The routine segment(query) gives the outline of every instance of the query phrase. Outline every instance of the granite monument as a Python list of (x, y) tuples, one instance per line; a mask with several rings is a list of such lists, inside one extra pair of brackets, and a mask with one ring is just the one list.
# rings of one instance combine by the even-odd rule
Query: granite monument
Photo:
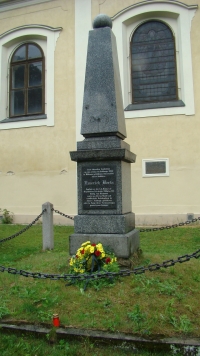
[(139, 231), (135, 229), (135, 215), (132, 211), (131, 196), (131, 168), (130, 164), (135, 162), (136, 157), (134, 153), (130, 152), (130, 146), (124, 142), (126, 131), (120, 79), (118, 60), (115, 36), (112, 31), (112, 21), (107, 15), (99, 14), (93, 22), (93, 29), (89, 33), (87, 58), (83, 104), (81, 133), (84, 137), (83, 141), (77, 143), (77, 151), (70, 152), (71, 159), (77, 163), (78, 214), (74, 219), (74, 233), (70, 237), (70, 255), (74, 254), (83, 242), (89, 240), (93, 243), (99, 242), (113, 250), (117, 257), (128, 258), (139, 248)]

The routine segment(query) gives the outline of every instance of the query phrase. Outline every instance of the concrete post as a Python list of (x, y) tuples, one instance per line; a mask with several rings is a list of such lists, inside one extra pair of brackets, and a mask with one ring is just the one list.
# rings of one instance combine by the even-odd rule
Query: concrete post
[(42, 210), (46, 209), (46, 210), (43, 215), (43, 224), (42, 228), (43, 234), (43, 250), (48, 250), (46, 249), (52, 250), (54, 247), (54, 242), (53, 223), (53, 209), (52, 211), (53, 206), (54, 205), (49, 202), (47, 202), (42, 205)]

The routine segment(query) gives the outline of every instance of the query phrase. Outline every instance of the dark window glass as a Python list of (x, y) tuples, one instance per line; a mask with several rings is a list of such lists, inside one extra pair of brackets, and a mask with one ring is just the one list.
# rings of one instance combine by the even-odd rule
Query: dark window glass
[(39, 48), (34, 45), (30, 44), (28, 46), (28, 59), (37, 58), (42, 57), (42, 54)]
[(19, 115), (23, 115), (25, 114), (25, 110), (24, 99), (25, 95), (24, 90), (19, 90), (15, 91), (12, 91), (11, 94), (11, 115), (14, 116)]
[(25, 46), (21, 46), (20, 48), (16, 50), (13, 56), (12, 61), (13, 62), (24, 60), (26, 59), (26, 48)]
[(146, 174), (161, 174), (166, 173), (166, 162), (164, 161), (160, 161), (158, 162), (148, 162), (144, 163), (146, 164)]
[(177, 100), (176, 66), (175, 53), (175, 46), (173, 34), (167, 25), (159, 21), (148, 21), (137, 28), (132, 37), (131, 46), (131, 61), (132, 97), (133, 103), (141, 103)]
[(25, 78), (25, 65), (17, 65), (12, 67), (12, 88), (15, 89), (20, 88), (24, 88)]
[(44, 112), (44, 59), (42, 51), (37, 45), (28, 43), (19, 47), (14, 53), (11, 61), (10, 76), (10, 117), (31, 115), (36, 114), (40, 114)]
[(41, 85), (42, 81), (42, 62), (37, 62), (29, 64), (29, 86), (36, 86)]
[(31, 114), (36, 113), (40, 113), (42, 109), (42, 90), (41, 88), (37, 88), (35, 89), (28, 89), (28, 113)]

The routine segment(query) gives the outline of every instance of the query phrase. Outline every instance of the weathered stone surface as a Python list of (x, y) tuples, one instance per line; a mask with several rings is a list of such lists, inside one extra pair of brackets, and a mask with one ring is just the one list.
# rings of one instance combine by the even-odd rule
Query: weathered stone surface
[(70, 236), (70, 255), (75, 255), (78, 249), (82, 243), (89, 240), (92, 243), (96, 243), (101, 242), (105, 248), (106, 246), (113, 251), (117, 257), (124, 258), (129, 258), (139, 247), (140, 242), (139, 241), (139, 231), (135, 229), (126, 234), (74, 234)]
[(131, 193), (131, 170), (130, 163), (135, 163), (136, 155), (130, 151), (130, 146), (123, 141), (126, 136), (126, 131), (118, 62), (115, 38), (111, 30), (112, 21), (105, 15), (100, 15), (94, 22), (94, 30), (89, 32), (89, 38), (86, 71), (82, 117), (81, 134), (85, 137), (84, 141), (77, 143), (77, 151), (70, 152), (71, 160), (76, 161), (77, 165), (78, 214), (74, 219), (75, 233), (70, 238), (70, 255), (75, 254), (80, 245), (87, 240), (96, 243), (100, 242), (113, 250), (117, 257), (128, 258), (139, 248), (139, 233), (135, 228), (135, 216), (132, 212)]
[[(75, 328), (69, 327), (62, 325), (62, 327), (56, 328), (56, 334), (62, 339), (71, 337), (82, 340), (84, 338), (89, 338), (95, 342), (98, 340), (103, 345), (108, 345), (109, 342), (112, 345), (116, 344), (116, 345), (124, 347), (124, 344), (133, 350), (137, 354), (141, 349), (145, 349), (148, 351), (149, 349), (159, 351), (161, 350), (166, 352), (166, 355), (170, 354), (172, 344), (176, 347), (180, 347), (184, 354), (184, 350), (189, 349), (194, 355), (198, 354), (198, 350), (200, 346), (200, 338), (187, 338), (165, 337), (157, 335), (152, 335), (149, 337), (143, 337), (132, 334), (125, 333), (119, 332), (114, 333), (98, 330), (92, 330)], [(3, 330), (10, 330), (20, 332), (26, 332), (34, 333), (43, 335), (44, 334), (49, 334), (52, 328), (48, 327), (42, 327), (39, 325), (35, 325), (25, 323), (21, 321), (10, 325), (8, 321), (0, 324), (0, 328)]]
[(135, 228), (135, 213), (127, 213), (129, 214), (117, 215), (79, 215), (75, 216), (74, 221), (74, 229), (75, 233), (93, 234), (98, 231), (98, 234), (125, 234)]
[(52, 212), (53, 205), (49, 202), (47, 202), (42, 205), (42, 210), (46, 210), (43, 215), (42, 218), (43, 222), (42, 226), (43, 234), (43, 250), (52, 250), (54, 247), (54, 241), (53, 222), (53, 210)]
[(130, 163), (134, 163), (136, 159), (136, 155), (133, 153), (125, 149), (119, 148), (120, 149), (104, 150), (100, 149), (96, 150), (95, 149), (91, 150), (84, 150), (72, 151), (70, 152), (71, 160), (79, 162), (84, 161), (89, 161), (106, 160), (104, 159), (111, 160), (122, 160)]
[(96, 28), (108, 27), (112, 28), (112, 21), (110, 17), (104, 14), (100, 14), (98, 15), (97, 15), (93, 22), (93, 26), (94, 30)]
[(103, 136), (105, 137), (100, 137), (87, 138), (82, 141), (78, 142), (77, 143), (77, 150), (82, 150), (105, 149), (110, 150), (108, 149), (120, 148), (125, 149), (129, 151), (130, 149), (130, 145), (124, 141), (123, 141), (119, 138), (115, 136)]
[(89, 34), (88, 49), (86, 70), (83, 105), (82, 116), (81, 134), (85, 137), (103, 136), (103, 134), (115, 135), (123, 139), (126, 137), (126, 132), (121, 87), (118, 60), (116, 44), (116, 39), (110, 27), (105, 27), (92, 30)]

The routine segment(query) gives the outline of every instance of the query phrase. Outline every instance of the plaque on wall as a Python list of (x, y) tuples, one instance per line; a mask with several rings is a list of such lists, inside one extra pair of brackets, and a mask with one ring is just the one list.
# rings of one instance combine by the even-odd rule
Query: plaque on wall
[(93, 209), (116, 209), (117, 205), (116, 194), (116, 166), (112, 165), (108, 166), (92, 166), (82, 167), (82, 205), (84, 210)]
[(146, 162), (146, 174), (162, 174), (166, 173), (166, 162), (164, 161), (157, 161), (153, 162), (153, 161), (151, 162)]

